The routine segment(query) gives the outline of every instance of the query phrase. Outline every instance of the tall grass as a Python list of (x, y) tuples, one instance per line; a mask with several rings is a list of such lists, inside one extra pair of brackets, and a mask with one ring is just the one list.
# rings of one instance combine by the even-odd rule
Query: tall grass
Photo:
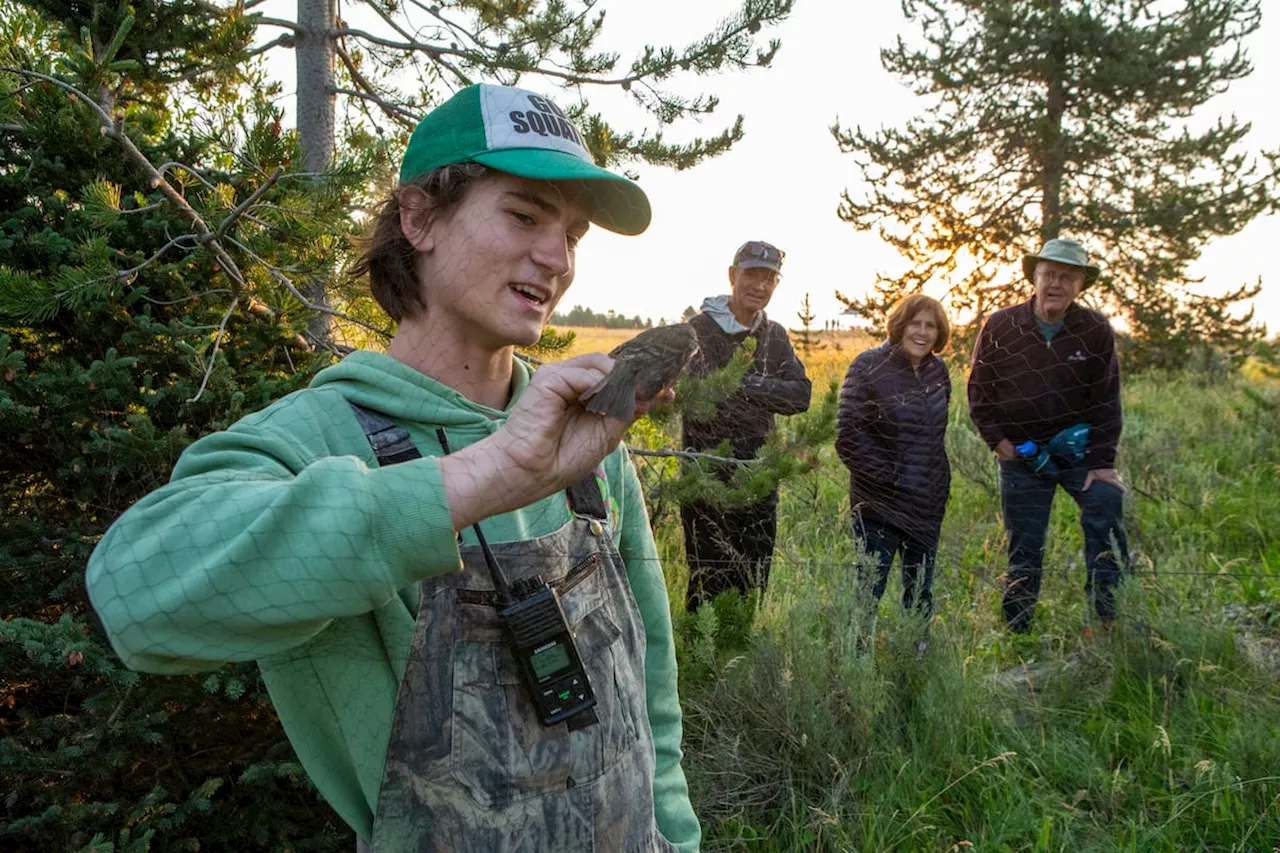
[[(1131, 484), (1126, 515), (1137, 561), (1121, 598), (1122, 617), (1112, 633), (1092, 624), (1083, 592), (1082, 542), (1075, 506), (1061, 494), (1052, 515), (1046, 576), (1034, 634), (1012, 638), (1002, 630), (998, 609), (1005, 550), (991, 457), (970, 427), (963, 406), (963, 376), (957, 371), (949, 444), (955, 474), (935, 583), (937, 611), (924, 654), (917, 646), (926, 626), (901, 611), (892, 581), (876, 620), (866, 616), (856, 584), (845, 471), (828, 449), (819, 469), (787, 484), (780, 505), (780, 532), (770, 587), (758, 608), (728, 597), (678, 621), (689, 777), (710, 850), (1271, 851), (1280, 841), (1280, 687), (1256, 650), (1271, 647), (1280, 578), (1280, 392), (1241, 380), (1208, 384), (1192, 376), (1147, 375), (1126, 384), (1121, 467)], [(676, 610), (685, 578), (678, 525), (667, 519), (658, 528)], [(851, 351), (814, 372), (816, 394), (842, 375)]]

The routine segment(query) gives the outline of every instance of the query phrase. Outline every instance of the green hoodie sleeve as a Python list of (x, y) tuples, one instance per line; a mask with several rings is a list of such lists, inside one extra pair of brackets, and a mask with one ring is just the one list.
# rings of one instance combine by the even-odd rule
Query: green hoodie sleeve
[[(112, 525), (92, 554), (86, 572), (87, 591), (117, 652), (130, 668), (159, 673), (189, 673), (232, 661), (250, 661), (290, 650), (308, 641), (335, 619), (366, 613), (388, 602), (398, 590), (427, 576), (461, 568), (447, 500), (436, 459), (425, 458), (385, 468), (371, 467), (374, 458), (359, 427), (339, 396), (303, 391), (190, 446), (180, 458), (169, 483), (138, 502)], [(331, 455), (339, 447), (362, 449), (359, 455)]]
[(701, 828), (690, 801), (687, 782), (682, 766), (682, 713), (679, 701), (673, 630), (666, 586), (635, 469), (625, 452), (618, 455), (621, 468), (622, 495), (620, 500), (618, 545), (646, 632), (645, 664), (647, 707), (655, 750), (654, 802), (658, 826), (663, 835), (683, 853), (699, 853)]

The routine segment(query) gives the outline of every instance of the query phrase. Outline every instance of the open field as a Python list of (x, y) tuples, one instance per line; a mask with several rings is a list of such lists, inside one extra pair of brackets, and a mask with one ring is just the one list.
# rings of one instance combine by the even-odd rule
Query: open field
[[(1126, 516), (1136, 562), (1117, 628), (1107, 634), (1092, 621), (1085, 598), (1080, 534), (1074, 505), (1060, 495), (1051, 523), (1044, 585), (1034, 633), (1013, 638), (1003, 631), (998, 610), (1005, 549), (990, 455), (972, 430), (964, 406), (964, 366), (952, 363), (953, 401), (948, 443), (954, 474), (935, 587), (937, 609), (927, 653), (916, 654), (922, 625), (901, 611), (895, 577), (872, 624), (859, 615), (846, 474), (830, 447), (821, 451), (819, 468), (783, 485), (779, 537), (769, 592), (758, 611), (728, 598), (692, 617), (682, 614), (686, 572), (679, 524), (668, 506), (655, 521), (677, 627), (686, 722), (686, 764), (708, 851), (1264, 851), (1280, 846), (1280, 453), (1280, 388), (1273, 382), (1153, 373), (1126, 381), (1121, 467), (1131, 486)], [(844, 335), (805, 356), (818, 399), (870, 338)], [(628, 334), (583, 329), (574, 352), (605, 348)]]
[[(783, 491), (777, 559), (766, 602), (748, 627), (727, 601), (719, 618), (685, 619), (682, 632), (690, 773), (701, 815), (710, 825), (707, 850), (1271, 851), (1280, 840), (1280, 694), (1276, 651), (1280, 648), (1280, 393), (1243, 384), (1205, 385), (1190, 377), (1152, 377), (1130, 381), (1126, 393), (1128, 429), (1121, 463), (1133, 487), (1126, 517), (1138, 559), (1117, 629), (1109, 635), (1092, 623), (1083, 590), (1082, 543), (1073, 504), (1060, 496), (1055, 508), (1038, 620), (1033, 635), (1013, 638), (1003, 631), (998, 612), (1004, 545), (990, 464), (957, 398), (949, 439), (955, 475), (935, 584), (938, 610), (925, 656), (914, 653), (921, 626), (902, 612), (894, 578), (872, 625), (859, 618), (844, 471), (829, 450), (819, 469), (793, 482)], [(673, 593), (681, 590), (680, 534), (669, 522), (661, 534)], [(852, 652), (865, 635), (874, 652), (860, 657)]]
[[(809, 373), (816, 383), (832, 377), (841, 378), (852, 359), (857, 353), (879, 341), (865, 332), (851, 331), (813, 333), (814, 347), (810, 353), (802, 354)], [(607, 352), (617, 345), (639, 333), (639, 330), (565, 326), (556, 326), (558, 332), (572, 331), (575, 335), (575, 340), (562, 357), (570, 357), (590, 352)]]

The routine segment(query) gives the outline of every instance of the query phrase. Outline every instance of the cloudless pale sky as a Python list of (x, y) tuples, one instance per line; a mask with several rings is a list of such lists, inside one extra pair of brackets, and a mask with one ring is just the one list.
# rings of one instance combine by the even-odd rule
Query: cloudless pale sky
[[(746, 137), (728, 153), (686, 172), (641, 167), (638, 171), (656, 212), (648, 233), (628, 239), (597, 231), (579, 249), (579, 277), (564, 302), (634, 314), (675, 317), (686, 304), (698, 305), (702, 296), (727, 290), (726, 269), (737, 246), (745, 239), (769, 239), (787, 252), (784, 278), (770, 306), (769, 315), (793, 329), (799, 325), (796, 313), (807, 291), (819, 325), (842, 310), (833, 291), (855, 296), (872, 287), (877, 270), (901, 270), (902, 259), (872, 232), (859, 232), (838, 219), (835, 212), (844, 187), (856, 191), (858, 180), (851, 156), (840, 153), (828, 129), (834, 122), (871, 128), (900, 125), (921, 110), (919, 99), (880, 66), (879, 51), (900, 33), (913, 34), (895, 0), (798, 0), (793, 16), (772, 31), (784, 43), (771, 68), (692, 81), (720, 95), (724, 118), (744, 113)], [(1213, 116), (1234, 113), (1254, 124), (1246, 143), (1252, 150), (1280, 148), (1280, 111), (1275, 106), (1280, 85), (1280, 61), (1268, 47), (1280, 42), (1280, 0), (1264, 0), (1264, 23), (1246, 45), (1256, 70), (1206, 107)], [(1216, 292), (1264, 277), (1256, 312), (1274, 333), (1280, 326), (1280, 283), (1269, 274), (1268, 253), (1280, 245), (1280, 216), (1255, 220), (1242, 233), (1211, 243), (1192, 273), (1205, 277), (1206, 292)], [(643, 40), (677, 42), (702, 30), (730, 8), (725, 3), (651, 0), (610, 5), (604, 33), (616, 50)]]
[[(738, 245), (746, 239), (768, 239), (787, 252), (783, 279), (768, 314), (790, 328), (798, 327), (797, 310), (807, 292), (819, 326), (842, 310), (834, 291), (856, 296), (873, 285), (876, 272), (901, 269), (901, 258), (872, 232), (857, 232), (835, 216), (842, 189), (858, 190), (852, 156), (840, 154), (828, 128), (835, 122), (872, 128), (899, 125), (921, 110), (920, 101), (880, 66), (879, 51), (901, 33), (910, 36), (916, 31), (903, 20), (898, 0), (798, 0), (794, 13), (781, 25), (761, 32), (784, 43), (771, 68), (678, 80), (677, 90), (686, 93), (713, 92), (722, 99), (716, 113), (703, 126), (685, 122), (666, 132), (673, 141), (720, 130), (739, 113), (745, 114), (746, 137), (728, 153), (684, 172), (635, 165), (655, 211), (652, 226), (640, 237), (620, 237), (595, 228), (579, 248), (577, 280), (562, 302), (564, 310), (575, 304), (632, 316), (677, 318), (686, 305), (698, 306), (704, 296), (727, 292), (727, 268)], [(735, 6), (733, 0), (614, 0), (602, 4), (608, 11), (599, 47), (620, 51), (623, 70), (644, 43), (682, 45), (705, 32)], [(1265, 48), (1280, 41), (1280, 0), (1263, 0), (1263, 25), (1245, 44), (1256, 70), (1206, 107), (1206, 117), (1234, 113), (1254, 125), (1244, 144), (1251, 150), (1280, 148), (1280, 112), (1275, 106), (1280, 85), (1280, 58)], [(1256, 312), (1273, 333), (1280, 328), (1280, 286), (1270, 274), (1269, 254), (1280, 245), (1280, 216), (1257, 219), (1239, 234), (1212, 242), (1192, 272), (1205, 278), (1204, 290), (1216, 292), (1264, 277)], [(646, 118), (619, 90), (587, 86), (583, 94), (620, 126), (639, 129)], [(291, 77), (292, 57), (272, 65), (284, 77)], [(524, 85), (556, 96), (554, 87), (531, 81)]]

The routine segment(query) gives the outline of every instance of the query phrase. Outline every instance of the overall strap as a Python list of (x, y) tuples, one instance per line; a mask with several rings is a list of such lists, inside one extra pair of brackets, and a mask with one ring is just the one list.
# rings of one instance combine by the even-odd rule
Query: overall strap
[[(353, 403), (350, 404), (381, 467), (421, 458), (421, 453), (414, 445), (406, 429), (396, 424), (384, 415)], [(573, 513), (605, 521), (609, 515), (593, 472), (589, 472), (583, 479), (567, 488), (567, 497)]]
[(601, 491), (597, 483), (594, 472), (589, 472), (583, 479), (570, 486), (566, 492), (571, 509), (574, 513), (603, 521), (607, 519), (608, 515)]
[(408, 432), (405, 428), (394, 423), (384, 415), (364, 408), (354, 403), (350, 403), (355, 415), (363, 430), (380, 466), (385, 466), (410, 461), (421, 457), (420, 451), (414, 446)]

